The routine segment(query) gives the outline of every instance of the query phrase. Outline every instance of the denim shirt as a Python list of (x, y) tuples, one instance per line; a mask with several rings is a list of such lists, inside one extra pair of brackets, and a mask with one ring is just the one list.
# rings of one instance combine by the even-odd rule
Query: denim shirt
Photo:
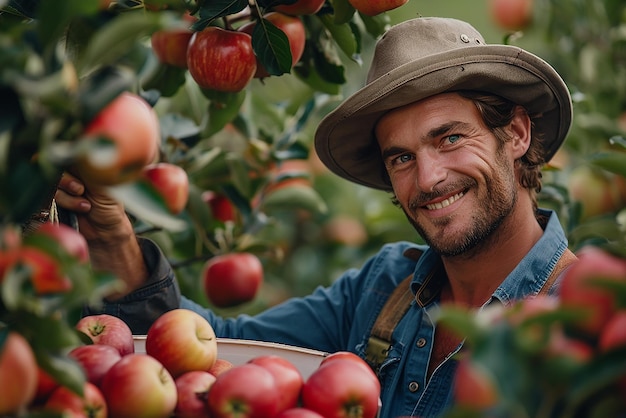
[[(235, 318), (220, 318), (208, 309), (195, 303), (181, 295), (170, 268), (160, 251), (151, 242), (143, 241), (144, 257), (152, 275), (146, 286), (114, 303), (106, 303), (98, 308), (89, 308), (86, 313), (107, 312), (121, 317), (129, 322), (135, 333), (145, 333), (153, 320), (167, 310), (180, 307), (198, 312), (211, 323), (218, 337), (237, 338), (281, 343), (330, 352), (345, 350), (354, 352), (364, 358), (366, 346), (372, 326), (388, 297), (403, 279), (412, 274), (411, 291), (419, 294), (394, 330), (390, 352), (379, 371), (382, 405), (381, 418), (390, 418), (414, 416), (427, 417), (439, 417), (452, 402), (452, 384), (457, 362), (450, 354), (433, 372), (431, 378), (427, 380), (428, 363), (434, 339), (435, 324), (432, 315), (438, 308), (439, 294), (436, 281), (425, 279), (440, 261), (440, 257), (427, 247), (407, 242), (399, 242), (385, 245), (359, 269), (348, 270), (328, 287), (320, 287), (306, 297), (290, 299), (255, 316), (241, 315)], [(547, 219), (542, 237), (495, 291), (487, 303), (509, 304), (515, 300), (538, 293), (550, 275), (561, 255), (567, 247), (567, 240), (555, 213), (541, 209), (539, 213)]]

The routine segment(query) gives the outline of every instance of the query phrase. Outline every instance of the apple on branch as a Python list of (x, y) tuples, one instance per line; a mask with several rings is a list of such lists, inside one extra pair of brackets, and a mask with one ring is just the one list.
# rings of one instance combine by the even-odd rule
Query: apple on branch
[(275, 11), (276, 11), (294, 16), (303, 15), (311, 15), (317, 13), (321, 9), (325, 2), (325, 0), (297, 0), (291, 4), (279, 4), (273, 7)]
[(0, 416), (16, 414), (32, 402), (36, 394), (38, 375), (38, 367), (33, 350), (27, 340), (19, 333), (13, 331), (9, 331), (0, 348), (0, 387), (2, 391), (0, 398)]
[(348, 0), (351, 5), (358, 11), (363, 14), (369, 16), (375, 16), (393, 9), (395, 9), (407, 3), (409, 0)]
[(159, 61), (165, 64), (186, 69), (187, 67), (187, 51), (190, 40), (194, 32), (186, 28), (173, 28), (169, 29), (165, 29), (154, 32), (151, 36), (151, 43), (152, 49)]
[(224, 92), (238, 92), (244, 89), (252, 79), (256, 71), (256, 57), (253, 50), (250, 35), (239, 31), (229, 30), (213, 26), (209, 26), (202, 31), (194, 33), (189, 44), (187, 54), (187, 64), (190, 75), (201, 88)]
[[(263, 18), (271, 23), (283, 32), (286, 36), (288, 40), (292, 59), (292, 68), (300, 59), (304, 51), (306, 40), (306, 34), (304, 25), (302, 21), (299, 17), (277, 12), (271, 12), (264, 15)], [(257, 67), (254, 78), (263, 78), (271, 76), (257, 55)], [(252, 35), (255, 28), (259, 23), (258, 21), (251, 21), (239, 28), (239, 31)]]
[(207, 261), (203, 268), (203, 285), (207, 299), (216, 306), (222, 308), (236, 306), (254, 299), (263, 281), (263, 265), (257, 256), (251, 253), (244, 252), (217, 255)]
[(186, 171), (181, 167), (177, 165), (165, 162), (160, 162), (148, 165), (142, 170), (142, 179), (154, 189), (163, 200), (170, 213), (175, 214), (181, 213), (186, 206), (189, 194), (189, 180)]

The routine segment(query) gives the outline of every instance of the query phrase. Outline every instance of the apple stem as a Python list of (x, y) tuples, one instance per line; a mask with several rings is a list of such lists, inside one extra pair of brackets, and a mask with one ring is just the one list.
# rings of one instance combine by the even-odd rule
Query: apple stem
[(105, 330), (106, 326), (100, 323), (97, 323), (92, 326), (88, 328), (90, 334), (94, 337), (99, 335)]
[(363, 407), (360, 403), (356, 403), (352, 404), (350, 403), (345, 405), (345, 412), (346, 412), (345, 416), (351, 418), (362, 418), (364, 415)]

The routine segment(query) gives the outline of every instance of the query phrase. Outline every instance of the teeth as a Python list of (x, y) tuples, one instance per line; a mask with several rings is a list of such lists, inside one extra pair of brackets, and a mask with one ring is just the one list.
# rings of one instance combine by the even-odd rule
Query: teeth
[(433, 204), (426, 205), (427, 209), (432, 210), (437, 209), (441, 209), (448, 206), (462, 197), (464, 193), (458, 193), (440, 202)]

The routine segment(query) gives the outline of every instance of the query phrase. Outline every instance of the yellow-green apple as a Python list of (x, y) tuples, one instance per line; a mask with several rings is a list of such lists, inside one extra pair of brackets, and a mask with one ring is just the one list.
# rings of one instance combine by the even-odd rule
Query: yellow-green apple
[(189, 180), (186, 171), (181, 167), (177, 165), (165, 162), (161, 162), (148, 165), (142, 170), (142, 177), (157, 193), (163, 200), (168, 210), (173, 214), (180, 214), (186, 206), (189, 194)]
[(147, 332), (145, 345), (146, 353), (159, 360), (170, 373), (175, 378), (186, 372), (194, 370), (208, 370), (215, 363), (217, 356), (217, 340), (212, 326), (205, 318), (193, 311), (179, 308), (167, 312), (158, 317), (149, 328)]
[(213, 217), (223, 223), (236, 220), (236, 214), (234, 206), (227, 197), (219, 193), (209, 190), (202, 192), (201, 199), (209, 205)]
[(380, 384), (377, 378), (372, 377), (373, 372), (367, 370), (360, 364), (352, 359), (338, 358), (318, 367), (306, 380), (302, 389), (302, 406), (318, 413), (325, 417), (334, 418), (353, 416), (355, 411), (359, 411), (359, 417), (366, 418), (375, 418), (378, 412), (378, 402), (380, 394)]
[(257, 418), (273, 417), (278, 411), (279, 395), (274, 378), (268, 370), (261, 366), (249, 363), (245, 363), (236, 366), (218, 376), (212, 386), (208, 394), (209, 416), (213, 418), (234, 418), (238, 417)]
[(2, 388), (2, 393), (0, 397), (0, 416), (16, 414), (21, 411), (33, 401), (37, 390), (38, 366), (32, 349), (27, 340), (20, 334), (10, 330), (0, 349), (0, 388)]
[(190, 40), (194, 32), (186, 28), (172, 28), (170, 29), (165, 29), (154, 32), (151, 36), (151, 45), (154, 53), (160, 62), (180, 68), (187, 68), (187, 51)]
[(321, 9), (325, 2), (325, 0), (297, 0), (291, 4), (282, 4), (274, 6), (273, 10), (283, 13), (295, 16), (300, 15), (309, 15), (317, 13)]
[(187, 56), (187, 63), (189, 72), (193, 79), (201, 88), (224, 92), (238, 92), (244, 89), (252, 79), (256, 71), (256, 57), (253, 50), (250, 35), (239, 31), (223, 29), (215, 26), (211, 26), (193, 34), (188, 47)]
[(99, 112), (96, 116), (86, 127), (83, 133), (82, 141), (99, 141), (101, 146), (86, 151), (83, 155), (79, 156), (70, 171), (75, 172), (85, 181), (90, 184), (110, 186), (134, 180), (138, 178), (144, 166), (154, 161), (157, 155), (160, 142), (160, 128), (158, 119), (155, 111), (144, 99), (137, 95), (129, 92), (123, 92)]
[(217, 378), (208, 372), (201, 370), (194, 370), (184, 373), (175, 379), (178, 397), (177, 398), (177, 404), (174, 412), (175, 418), (197, 418), (208, 417), (208, 407), (207, 400), (209, 390)]
[[(306, 37), (305, 27), (302, 21), (299, 17), (277, 12), (269, 12), (262, 17), (272, 23), (285, 34), (288, 40), (292, 59), (292, 68), (299, 61), (302, 56), (305, 47)], [(254, 78), (264, 78), (270, 75), (257, 56), (257, 67)], [(252, 36), (255, 26), (259, 23), (256, 21), (251, 21), (239, 28), (240, 31), (250, 34)]]
[(83, 397), (65, 386), (59, 386), (54, 390), (44, 405), (44, 410), (51, 412), (61, 413), (63, 417), (74, 418), (108, 418), (108, 412), (107, 405), (102, 393), (98, 387), (91, 382), (85, 382), (83, 386)]
[(375, 16), (393, 9), (400, 7), (408, 2), (408, 0), (348, 0), (351, 5), (358, 11), (363, 14), (369, 16)]
[(309, 409), (300, 407), (296, 407), (284, 411), (275, 416), (275, 418), (324, 418), (323, 416)]
[(464, 357), (459, 360), (453, 382), (453, 394), (455, 403), (469, 410), (480, 411), (493, 407), (499, 402), (500, 396), (497, 384), (491, 372), (479, 363), (472, 361), (470, 357)]
[(84, 333), (91, 339), (94, 344), (100, 344), (109, 345), (115, 347), (119, 352), (123, 356), (134, 352), (134, 340), (131, 329), (125, 321), (118, 317), (108, 314), (97, 314), (80, 318), (74, 327), (79, 331)]
[(621, 194), (617, 183), (613, 181), (613, 176), (601, 170), (584, 165), (580, 165), (573, 169), (569, 174), (567, 181), (567, 188), (569, 192), (571, 200), (578, 202), (582, 205), (582, 219), (584, 219), (613, 212), (617, 210), (621, 209), (623, 203)]
[(118, 349), (110, 345), (100, 344), (92, 344), (74, 347), (67, 355), (77, 361), (85, 372), (86, 380), (100, 387), (104, 376), (114, 364), (122, 358)]
[(526, 27), (532, 22), (533, 8), (533, 0), (491, 0), (489, 4), (489, 8), (491, 16), (494, 22), (503, 29), (516, 31)]
[(56, 241), (68, 254), (84, 264), (89, 261), (89, 250), (87, 242), (83, 235), (75, 229), (65, 224), (56, 224), (48, 222), (41, 225), (35, 232), (36, 235), (44, 235), (49, 237)]
[(617, 310), (614, 291), (610, 288), (602, 285), (602, 281), (626, 284), (626, 259), (615, 256), (596, 246), (587, 246), (577, 251), (578, 260), (571, 265), (563, 274), (560, 285), (559, 295), (561, 306), (565, 308), (578, 310), (581, 314), (580, 319), (567, 324), (573, 330), (581, 333), (588, 337), (597, 338), (605, 325)]
[(216, 306), (222, 308), (236, 306), (254, 299), (263, 281), (263, 267), (261, 262), (255, 254), (244, 252), (217, 255), (206, 261), (202, 272), (205, 294), (209, 301)]
[(278, 403), (278, 412), (293, 408), (297, 406), (300, 399), (300, 395), (304, 380), (298, 368), (291, 362), (285, 358), (277, 355), (266, 354), (254, 357), (247, 362), (264, 367), (273, 375), (279, 396)]
[(216, 377), (220, 375), (222, 373), (234, 367), (234, 364), (230, 361), (223, 358), (218, 357), (213, 365), (208, 370), (208, 372)]
[(143, 418), (167, 418), (173, 415), (177, 400), (177, 391), (173, 377), (159, 361), (150, 355), (142, 353), (133, 353), (125, 356), (114, 365), (104, 377), (102, 381), (101, 389), (106, 401), (110, 416), (114, 417)]

